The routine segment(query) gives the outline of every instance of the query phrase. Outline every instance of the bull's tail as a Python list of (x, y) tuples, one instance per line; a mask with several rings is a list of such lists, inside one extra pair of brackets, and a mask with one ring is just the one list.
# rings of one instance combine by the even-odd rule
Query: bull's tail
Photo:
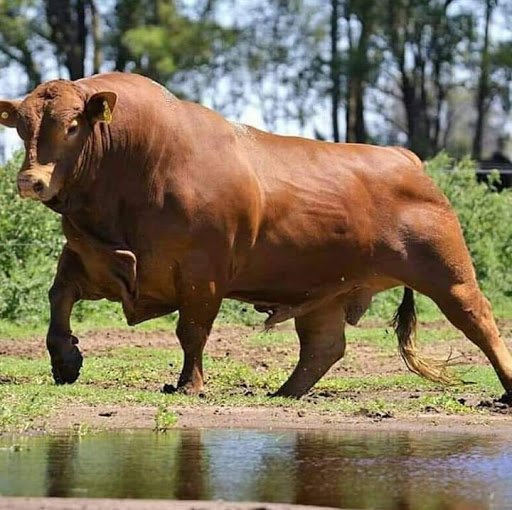
[(446, 373), (446, 369), (447, 363), (432, 362), (423, 358), (418, 354), (416, 346), (416, 315), (414, 299), (414, 295), (412, 289), (405, 287), (402, 301), (392, 321), (392, 325), (398, 338), (399, 346), (399, 351), (408, 368), (414, 373), (432, 381), (444, 384), (454, 384), (458, 382)]

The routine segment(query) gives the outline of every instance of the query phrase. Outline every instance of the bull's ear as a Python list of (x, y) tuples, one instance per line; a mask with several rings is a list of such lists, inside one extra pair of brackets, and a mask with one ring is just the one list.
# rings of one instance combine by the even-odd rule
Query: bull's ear
[(117, 100), (117, 93), (109, 91), (102, 92), (98, 92), (91, 96), (87, 102), (86, 111), (88, 118), (92, 126), (97, 122), (103, 122), (110, 124), (113, 118), (112, 113), (115, 107)]
[(2, 100), (0, 103), (0, 124), (7, 127), (15, 128), (17, 124), (18, 113), (18, 109), (22, 101), (14, 101)]

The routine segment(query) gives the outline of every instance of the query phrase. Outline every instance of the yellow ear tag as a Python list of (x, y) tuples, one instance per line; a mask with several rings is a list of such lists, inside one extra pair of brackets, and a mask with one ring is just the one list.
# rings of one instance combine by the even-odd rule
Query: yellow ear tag
[(4, 110), (1, 114), (1, 118), (3, 119), (7, 119), (9, 117), (9, 113), (5, 111)]
[(108, 124), (110, 124), (112, 121), (112, 113), (109, 106), (107, 100), (103, 101), (103, 109), (104, 107), (103, 116), (103, 120)]

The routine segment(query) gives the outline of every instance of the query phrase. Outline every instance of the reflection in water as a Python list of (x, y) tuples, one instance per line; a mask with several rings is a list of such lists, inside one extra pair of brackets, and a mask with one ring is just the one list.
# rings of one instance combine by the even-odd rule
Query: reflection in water
[(202, 448), (202, 430), (190, 430), (185, 434), (179, 434), (179, 449), (176, 461), (177, 467), (176, 489), (175, 498), (182, 500), (196, 500), (209, 499), (205, 489), (205, 481), (208, 477), (208, 467), (205, 461), (207, 454), (204, 448)]
[(47, 449), (46, 456), (48, 460), (46, 464), (46, 474), (47, 484), (46, 497), (71, 497), (70, 488), (74, 486), (74, 463), (77, 456), (77, 446), (78, 436), (50, 437), (47, 442)]
[[(89, 436), (64, 435), (22, 438), (0, 438), (0, 495), (15, 496), (91, 497), (234, 500), (280, 502), (354, 508), (467, 510), (505, 507), (512, 499), (512, 442), (499, 437), (437, 434), (312, 432), (299, 431), (177, 430), (162, 434), (146, 432), (96, 434)], [(13, 444), (21, 444), (21, 452), (9, 447)]]

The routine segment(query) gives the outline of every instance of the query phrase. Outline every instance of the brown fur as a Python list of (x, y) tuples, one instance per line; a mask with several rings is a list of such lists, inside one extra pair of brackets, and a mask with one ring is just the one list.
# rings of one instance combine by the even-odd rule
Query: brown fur
[(480, 292), (458, 220), (445, 197), (422, 169), (421, 161), (408, 150), (355, 144), (334, 144), (295, 137), (284, 137), (233, 124), (211, 110), (175, 98), (153, 82), (137, 75), (113, 73), (71, 82), (60, 80), (41, 85), (21, 103), (0, 101), (0, 123), (17, 128), (25, 142), (26, 158), (17, 178), (21, 195), (39, 200), (61, 215), (66, 242), (50, 294), (51, 318), (47, 339), (55, 380), (60, 383), (76, 381), (82, 362), (69, 322), (74, 303), (81, 299), (107, 299), (120, 302), (130, 325), (179, 310), (177, 334), (186, 356), (178, 385), (184, 392), (197, 393), (203, 386), (202, 353), (212, 325), (224, 297), (247, 302), (268, 313), (267, 327), (293, 317), (300, 340), (300, 358), (296, 369), (278, 394), (298, 397), (305, 393), (345, 352), (344, 323), (357, 324), (376, 293), (401, 285), (407, 288), (395, 322), (401, 352), (410, 370), (444, 382), (445, 373), (427, 364), (416, 354), (413, 333), (415, 320), (412, 289), (433, 298), (450, 321), (482, 349), (492, 363), (506, 390), (512, 391), (512, 361), (493, 320), (489, 303)]

